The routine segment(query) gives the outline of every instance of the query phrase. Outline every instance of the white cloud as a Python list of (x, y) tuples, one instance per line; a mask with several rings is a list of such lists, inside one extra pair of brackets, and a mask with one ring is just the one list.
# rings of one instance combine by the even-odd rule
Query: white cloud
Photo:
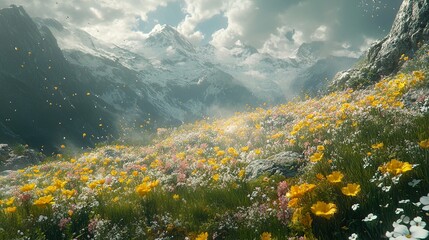
[(129, 43), (140, 40), (144, 37), (144, 33), (136, 31), (138, 24), (138, 19), (147, 20), (147, 14), (155, 10), (161, 6), (165, 6), (170, 2), (177, 0), (131, 0), (124, 1), (110, 0), (97, 1), (77, 0), (70, 1), (63, 0), (2, 0), (0, 4), (0, 8), (6, 7), (12, 4), (22, 5), (31, 17), (54, 18), (61, 22), (70, 24), (81, 28), (97, 38), (120, 45)]
[(233, 1), (228, 5), (227, 10), (224, 14), (228, 20), (228, 24), (227, 28), (223, 28), (217, 31), (212, 35), (212, 39), (211, 44), (218, 47), (222, 46), (225, 47), (233, 45), (236, 41), (241, 39), (245, 39), (245, 36), (243, 36), (245, 25), (246, 17), (251, 16), (256, 9), (253, 1), (249, 0), (245, 0), (240, 2), (235, 2)]
[[(280, 57), (290, 56), (300, 43), (314, 41), (327, 41), (342, 51), (342, 43), (347, 42), (349, 46), (346, 50), (358, 52), (369, 45), (364, 36), (369, 36), (374, 39), (380, 37), (380, 28), (377, 24), (389, 25), (396, 11), (385, 8), (377, 11), (385, 11), (385, 17), (379, 18), (377, 23), (363, 14), (362, 6), (354, 1), (334, 0), (317, 1), (306, 0), (194, 0), (106, 0), (99, 1), (77, 0), (0, 0), (0, 8), (5, 7), (11, 4), (23, 5), (28, 13), (35, 17), (52, 18), (79, 27), (100, 39), (120, 45), (132, 47), (146, 37), (139, 29), (140, 20), (148, 21), (148, 13), (155, 11), (159, 6), (166, 6), (171, 2), (178, 2), (184, 6), (183, 11), (186, 15), (184, 19), (177, 23), (177, 30), (194, 43), (198, 43), (205, 38), (211, 39), (211, 43), (218, 47), (230, 47), (239, 39), (245, 44), (254, 46), (259, 50)], [(220, 14), (227, 18), (227, 26), (219, 29), (211, 36), (204, 36), (205, 30), (198, 29), (198, 25)], [(393, 6), (393, 1), (397, 6), (402, 0), (391, 0)]]
[(325, 25), (320, 25), (314, 32), (311, 36), (311, 40), (316, 41), (326, 41), (328, 37), (328, 32), (327, 34), (328, 27)]
[(186, 7), (184, 10), (186, 13), (185, 19), (179, 24), (177, 28), (179, 32), (188, 38), (191, 42), (196, 43), (200, 42), (205, 36), (200, 32), (195, 30), (199, 23), (209, 19), (216, 15), (221, 13), (225, 9), (226, 3), (225, 1), (213, 0), (185, 0)]
[(283, 27), (277, 28), (277, 34), (270, 34), (270, 38), (264, 43), (260, 50), (262, 52), (264, 52), (276, 57), (282, 58), (293, 57), (295, 51), (304, 41), (302, 32), (289, 28), (285, 26), (281, 26)]

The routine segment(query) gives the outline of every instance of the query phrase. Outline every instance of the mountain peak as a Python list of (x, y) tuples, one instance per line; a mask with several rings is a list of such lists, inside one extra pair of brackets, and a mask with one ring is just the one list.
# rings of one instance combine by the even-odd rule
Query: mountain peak
[(323, 52), (325, 44), (324, 42), (320, 41), (312, 41), (314, 42), (303, 43), (297, 50), (296, 54), (296, 58), (301, 61), (308, 62), (313, 62), (318, 59), (322, 57), (324, 55)]
[(180, 34), (178, 31), (171, 26), (167, 24), (158, 24), (154, 26), (154, 27), (149, 34), (151, 35), (154, 34), (165, 33), (169, 33)]
[(13, 4), (8, 7), (1, 9), (0, 10), (0, 14), (6, 14), (19, 16), (19, 15), (21, 16), (30, 18), (28, 14), (26, 12), (22, 6), (18, 6)]
[(149, 36), (146, 40), (146, 44), (150, 46), (156, 46), (164, 48), (173, 47), (177, 49), (181, 49), (187, 52), (195, 53), (194, 46), (186, 38), (170, 25), (165, 25), (157, 24), (152, 30), (149, 34)]

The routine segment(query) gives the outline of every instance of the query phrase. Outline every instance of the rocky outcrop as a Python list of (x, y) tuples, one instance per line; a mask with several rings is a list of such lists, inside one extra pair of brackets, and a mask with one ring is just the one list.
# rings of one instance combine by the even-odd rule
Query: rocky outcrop
[(368, 84), (378, 80), (383, 76), (390, 75), (397, 72), (403, 63), (400, 59), (402, 54), (411, 57), (418, 50), (422, 43), (429, 40), (429, 0), (404, 0), (399, 10), (389, 34), (383, 39), (372, 46), (367, 52), (359, 67), (338, 73), (331, 84), (331, 89), (338, 89), (350, 87), (355, 87)]
[(18, 148), (14, 150), (7, 144), (0, 144), (0, 174), (6, 173), (10, 170), (15, 170), (19, 169), (24, 168), (31, 165), (40, 164), (45, 157), (43, 154), (39, 153), (32, 149), (29, 149), (23, 146)]
[(271, 175), (277, 174), (282, 175), (286, 177), (293, 177), (298, 173), (298, 169), (303, 165), (304, 161), (302, 155), (295, 152), (287, 151), (286, 152), (282, 152), (266, 159), (261, 159), (252, 161), (245, 169), (246, 173), (246, 177), (249, 179), (255, 179), (262, 175), (266, 174)]

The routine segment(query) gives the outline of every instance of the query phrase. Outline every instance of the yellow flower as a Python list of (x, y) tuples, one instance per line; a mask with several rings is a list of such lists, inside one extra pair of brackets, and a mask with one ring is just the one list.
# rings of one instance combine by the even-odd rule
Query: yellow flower
[(381, 143), (372, 144), (371, 147), (373, 149), (380, 149), (384, 147), (384, 143), (381, 142)]
[(238, 176), (240, 179), (244, 177), (246, 172), (245, 173), (245, 169), (241, 169), (238, 174)]
[(61, 191), (63, 195), (67, 197), (68, 199), (72, 197), (75, 193), (75, 191), (73, 190), (62, 189)]
[(325, 150), (325, 147), (322, 145), (318, 145), (317, 147), (317, 151), (321, 152)]
[(181, 152), (177, 154), (176, 153), (176, 157), (181, 160), (184, 160), (186, 156), (186, 153), (185, 152)]
[(325, 176), (323, 174), (319, 173), (317, 175), (316, 173), (316, 178), (319, 180), (324, 180), (325, 178)]
[(177, 194), (174, 194), (173, 197), (174, 200), (179, 200), (180, 198), (181, 197)]
[(423, 80), (425, 77), (424, 72), (420, 71), (413, 71), (413, 74), (415, 78), (418, 78), (416, 79), (420, 81)]
[(422, 148), (427, 149), (429, 148), (429, 139), (425, 139), (427, 140), (423, 140), (419, 142), (419, 146)]
[(261, 236), (261, 240), (271, 240), (272, 238), (271, 237), (271, 233), (265, 232), (263, 232)]
[(8, 207), (4, 209), (4, 212), (7, 213), (12, 213), (16, 212), (17, 208), (15, 207)]
[(6, 200), (5, 204), (8, 206), (12, 205), (14, 203), (15, 199), (15, 197), (11, 197), (7, 200)]
[(260, 155), (262, 153), (260, 149), (255, 149), (254, 151), (256, 155)]
[(397, 175), (404, 173), (411, 170), (413, 168), (411, 164), (407, 162), (403, 162), (396, 159), (392, 159), (391, 161), (379, 167), (379, 170), (383, 173), (389, 173), (396, 176)]
[(135, 188), (136, 193), (141, 196), (144, 196), (148, 194), (151, 190), (151, 189), (150, 185), (146, 183), (143, 183), (139, 185)]
[(80, 179), (80, 181), (85, 182), (87, 182), (89, 179), (90, 178), (86, 175), (82, 175)]
[(65, 149), (67, 147), (63, 144), (59, 147), (61, 147), (61, 149)]
[(227, 150), (229, 154), (233, 156), (233, 157), (237, 157), (239, 155), (235, 148), (231, 147), (229, 148), (227, 149), (229, 150)]
[(53, 193), (57, 190), (57, 187), (54, 185), (51, 185), (49, 186), (44, 189), (43, 188), (43, 192), (46, 194)]
[(299, 200), (301, 199), (297, 198), (292, 198), (288, 203), (288, 207), (291, 208), (297, 208), (298, 204), (299, 206)]
[(54, 185), (58, 188), (64, 188), (64, 187), (67, 183), (67, 181), (62, 181), (58, 179), (54, 179)]
[(249, 147), (247, 146), (245, 146), (241, 148), (242, 153), (243, 152), (247, 152), (249, 149)]
[(44, 206), (50, 204), (54, 204), (53, 199), (54, 199), (52, 195), (49, 195), (41, 197), (40, 198), (34, 201), (34, 205), (39, 206)]
[(150, 188), (153, 188), (159, 185), (160, 181), (161, 180), (157, 180), (150, 182), (149, 185)]
[(201, 156), (202, 155), (204, 154), (204, 150), (202, 149), (197, 149), (197, 154)]
[(280, 132), (279, 133), (271, 135), (271, 139), (276, 139), (280, 138), (284, 136), (284, 133)]
[(329, 175), (326, 177), (329, 182), (334, 183), (338, 183), (342, 181), (342, 179), (344, 176), (341, 172), (337, 171), (332, 172), (330, 175)]
[(36, 185), (33, 183), (29, 184), (27, 184), (23, 185), (20, 189), (21, 192), (25, 192), (30, 191), (34, 189)]
[(204, 233), (201, 233), (197, 236), (195, 240), (207, 240), (208, 238), (208, 233), (206, 232), (202, 232)]
[(88, 185), (89, 188), (93, 189), (97, 187), (98, 183), (97, 181), (92, 181), (94, 182), (90, 182)]
[(347, 184), (347, 186), (342, 188), (341, 190), (344, 195), (349, 196), (356, 196), (361, 190), (361, 188), (359, 184), (354, 183), (352, 184)]
[(318, 203), (312, 205), (311, 209), (312, 213), (316, 215), (317, 216), (323, 217), (327, 219), (329, 219), (337, 212), (337, 208), (335, 204), (333, 203), (327, 203), (320, 201), (316, 202)]
[(219, 174), (216, 174), (212, 176), (212, 178), (214, 181), (218, 181), (219, 179)]
[(286, 193), (286, 196), (290, 198), (297, 198), (301, 197), (306, 193), (311, 191), (317, 186), (314, 184), (302, 183), (304, 184), (291, 186), (290, 190)]
[(319, 152), (314, 153), (310, 158), (309, 158), (311, 162), (317, 162), (321, 160), (323, 158), (324, 154), (325, 153)]
[(310, 228), (313, 220), (308, 212), (304, 214), (303, 213), (303, 208), (299, 208), (295, 210), (292, 217), (292, 223), (295, 224), (300, 224), (304, 226), (305, 227)]
[(219, 157), (223, 156), (224, 154), (225, 156), (225, 151), (221, 150), (220, 150), (216, 152), (216, 156)]

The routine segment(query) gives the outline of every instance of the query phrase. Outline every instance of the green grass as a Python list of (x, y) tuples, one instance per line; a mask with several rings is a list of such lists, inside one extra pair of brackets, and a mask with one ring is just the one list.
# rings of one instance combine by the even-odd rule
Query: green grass
[[(355, 232), (362, 239), (384, 239), (387, 231), (393, 231), (392, 224), (404, 214), (412, 219), (418, 216), (427, 222), (429, 217), (416, 203), (429, 192), (429, 149), (418, 144), (429, 138), (429, 113), (401, 107), (402, 96), (407, 92), (427, 88), (428, 76), (418, 80), (418, 74), (409, 74), (395, 76), (365, 90), (336, 92), (326, 96), (293, 102), (268, 109), (256, 109), (251, 112), (237, 114), (231, 118), (185, 125), (156, 138), (146, 146), (105, 145), (82, 154), (65, 153), (37, 166), (27, 168), (0, 179), (0, 239), (186, 239), (196, 239), (202, 233), (208, 232), (209, 239), (260, 239), (264, 232), (270, 233), (272, 239), (286, 239), (305, 236), (309, 239), (347, 239)], [(306, 164), (295, 178), (263, 175), (255, 179), (246, 179), (244, 170), (251, 161), (268, 158), (283, 151), (293, 151), (302, 154)], [(413, 165), (412, 169), (406, 167), (401, 175), (383, 173), (383, 167), (394, 159)], [(319, 201), (335, 204), (336, 212), (325, 218), (311, 208)], [(345, 196), (341, 189), (349, 183), (360, 184), (361, 191), (354, 196)], [(313, 188), (293, 199), (292, 189), (305, 183), (312, 184)], [(56, 202), (41, 207), (34, 204), (37, 199), (51, 194)], [(327, 177), (335, 171), (340, 171), (344, 176), (340, 182), (332, 183)], [(324, 152), (319, 162), (310, 162), (311, 156), (318, 152)], [(370, 214), (378, 215), (374, 221), (362, 221)], [(33, 189), (21, 190), (23, 185), (33, 183)], [(147, 193), (137, 191), (138, 187), (147, 186)], [(415, 187), (408, 184), (414, 180), (421, 180)], [(70, 190), (74, 193), (69, 196), (63, 190)], [(351, 209), (354, 204), (359, 204), (359, 209)]]

